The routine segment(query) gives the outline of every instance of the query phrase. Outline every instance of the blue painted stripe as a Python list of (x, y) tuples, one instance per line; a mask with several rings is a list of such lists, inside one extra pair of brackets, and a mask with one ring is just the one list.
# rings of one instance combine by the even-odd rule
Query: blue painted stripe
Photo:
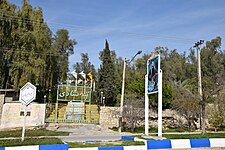
[(210, 143), (209, 139), (190, 139), (191, 148), (207, 147), (210, 147)]
[(99, 140), (87, 140), (84, 142), (102, 142)]
[(5, 148), (4, 147), (0, 147), (0, 150), (5, 150)]
[(133, 142), (134, 138), (135, 137), (127, 136), (122, 136), (122, 138), (121, 136), (122, 140), (132, 140)]
[(39, 145), (39, 150), (68, 150), (68, 144), (53, 144), (51, 145)]
[(116, 146), (114, 147), (99, 147), (98, 150), (124, 150), (123, 146)]
[(148, 150), (153, 149), (159, 149), (168, 148), (172, 148), (171, 143), (171, 141), (169, 140), (150, 140), (148, 141), (147, 142), (147, 148)]

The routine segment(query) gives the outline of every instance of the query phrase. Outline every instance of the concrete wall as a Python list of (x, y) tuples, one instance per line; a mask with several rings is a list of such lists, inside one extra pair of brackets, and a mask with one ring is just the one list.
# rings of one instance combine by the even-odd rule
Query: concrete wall
[[(107, 128), (118, 127), (119, 125), (119, 120), (120, 108), (118, 107), (101, 107), (100, 110), (100, 125)], [(187, 121), (185, 118), (175, 111), (170, 109), (165, 109), (167, 110), (163, 110), (163, 128), (175, 128), (183, 126), (187, 126)], [(152, 127), (157, 128), (158, 124), (158, 113), (150, 109), (149, 112), (149, 125), (150, 129)], [(144, 108), (138, 108), (132, 113), (136, 116), (138, 116), (139, 120), (136, 121), (136, 126), (144, 126)], [(130, 125), (130, 122), (129, 117), (125, 116), (127, 123), (127, 125)], [(195, 123), (198, 129), (200, 127), (199, 122), (195, 122)], [(124, 108), (124, 111), (128, 111), (128, 110)]]
[[(23, 105), (20, 103), (5, 103), (3, 106), (2, 116), (1, 123), (1, 128), (21, 127), (23, 126), (23, 122), (24, 116), (20, 113), (22, 112), (23, 114), (24, 109), (24, 105)], [(27, 112), (30, 112), (30, 116), (27, 116), (26, 119), (26, 126), (35, 126), (44, 125), (45, 117), (45, 111), (46, 105), (44, 104), (33, 104), (31, 103), (27, 108)]]
[(105, 128), (104, 127), (106, 128), (117, 127), (119, 126), (119, 120), (120, 108), (118, 107), (106, 107), (104, 106), (100, 108), (100, 115), (99, 122), (101, 126), (101, 127)]
[(5, 98), (4, 94), (0, 94), (0, 125), (1, 125), (2, 111), (4, 103), (4, 98)]

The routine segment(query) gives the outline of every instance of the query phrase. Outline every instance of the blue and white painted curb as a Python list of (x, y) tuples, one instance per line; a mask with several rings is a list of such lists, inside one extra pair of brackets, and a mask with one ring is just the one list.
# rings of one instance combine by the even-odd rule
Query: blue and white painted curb
[(165, 140), (148, 140), (147, 143), (147, 150), (156, 149), (175, 149), (192, 148), (201, 148), (206, 147), (210, 148), (215, 147), (225, 147), (225, 138), (213, 138), (211, 139), (205, 138), (201, 139), (183, 139)]
[(125, 140), (144, 141), (146, 145), (142, 146), (123, 146), (107, 147), (103, 147), (83, 148), (68, 148), (68, 144), (62, 144), (44, 145), (28, 146), (8, 147), (4, 147), (0, 148), (0, 150), (143, 150), (162, 149), (174, 149), (193, 148), (204, 148), (202, 147), (218, 148), (225, 147), (225, 138), (213, 138), (207, 139), (209, 138), (199, 139), (184, 139), (164, 140), (146, 140), (130, 137), (124, 137), (121, 139)]
[(100, 147), (86, 148), (69, 148), (69, 150), (146, 150), (146, 147), (144, 146), (117, 146), (113, 147)]
[(0, 150), (68, 150), (69, 148), (68, 149), (68, 144), (52, 144), (50, 145), (41, 145), (29, 146), (25, 146), (9, 147), (0, 147)]

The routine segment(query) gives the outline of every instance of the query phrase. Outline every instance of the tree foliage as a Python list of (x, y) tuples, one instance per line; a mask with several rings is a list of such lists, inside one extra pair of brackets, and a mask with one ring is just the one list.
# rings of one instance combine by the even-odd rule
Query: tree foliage
[(100, 59), (102, 62), (102, 64), (100, 66), (99, 72), (98, 89), (99, 93), (102, 92), (104, 93), (105, 100), (105, 104), (109, 106), (111, 106), (115, 104), (116, 103), (115, 94), (115, 88), (116, 90), (115, 83), (115, 64), (112, 53), (109, 48), (109, 44), (107, 40), (106, 39), (105, 48), (100, 53)]
[(76, 40), (70, 40), (68, 31), (64, 29), (57, 31), (55, 36), (49, 28), (46, 22), (44, 22), (42, 9), (40, 7), (34, 8), (30, 5), (28, 0), (23, 0), (22, 7), (18, 7), (10, 3), (6, 0), (1, 0), (0, 3), (1, 14), (0, 17), (0, 61), (1, 73), (0, 71), (1, 79), (1, 88), (13, 88), (17, 91), (28, 81), (32, 83), (38, 87), (38, 99), (42, 97), (50, 92), (52, 96), (57, 88), (55, 88), (59, 81), (66, 78), (66, 74), (68, 70), (68, 56), (73, 53), (73, 47), (76, 43)]

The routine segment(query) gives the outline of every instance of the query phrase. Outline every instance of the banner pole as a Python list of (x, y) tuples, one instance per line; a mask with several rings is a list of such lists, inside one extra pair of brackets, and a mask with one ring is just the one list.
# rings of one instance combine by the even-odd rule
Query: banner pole
[(145, 135), (149, 135), (149, 105), (148, 90), (148, 75), (149, 74), (145, 75)]
[(158, 90), (158, 136), (161, 137), (162, 137), (162, 71), (160, 68), (159, 72), (159, 76), (158, 85), (159, 83)]

